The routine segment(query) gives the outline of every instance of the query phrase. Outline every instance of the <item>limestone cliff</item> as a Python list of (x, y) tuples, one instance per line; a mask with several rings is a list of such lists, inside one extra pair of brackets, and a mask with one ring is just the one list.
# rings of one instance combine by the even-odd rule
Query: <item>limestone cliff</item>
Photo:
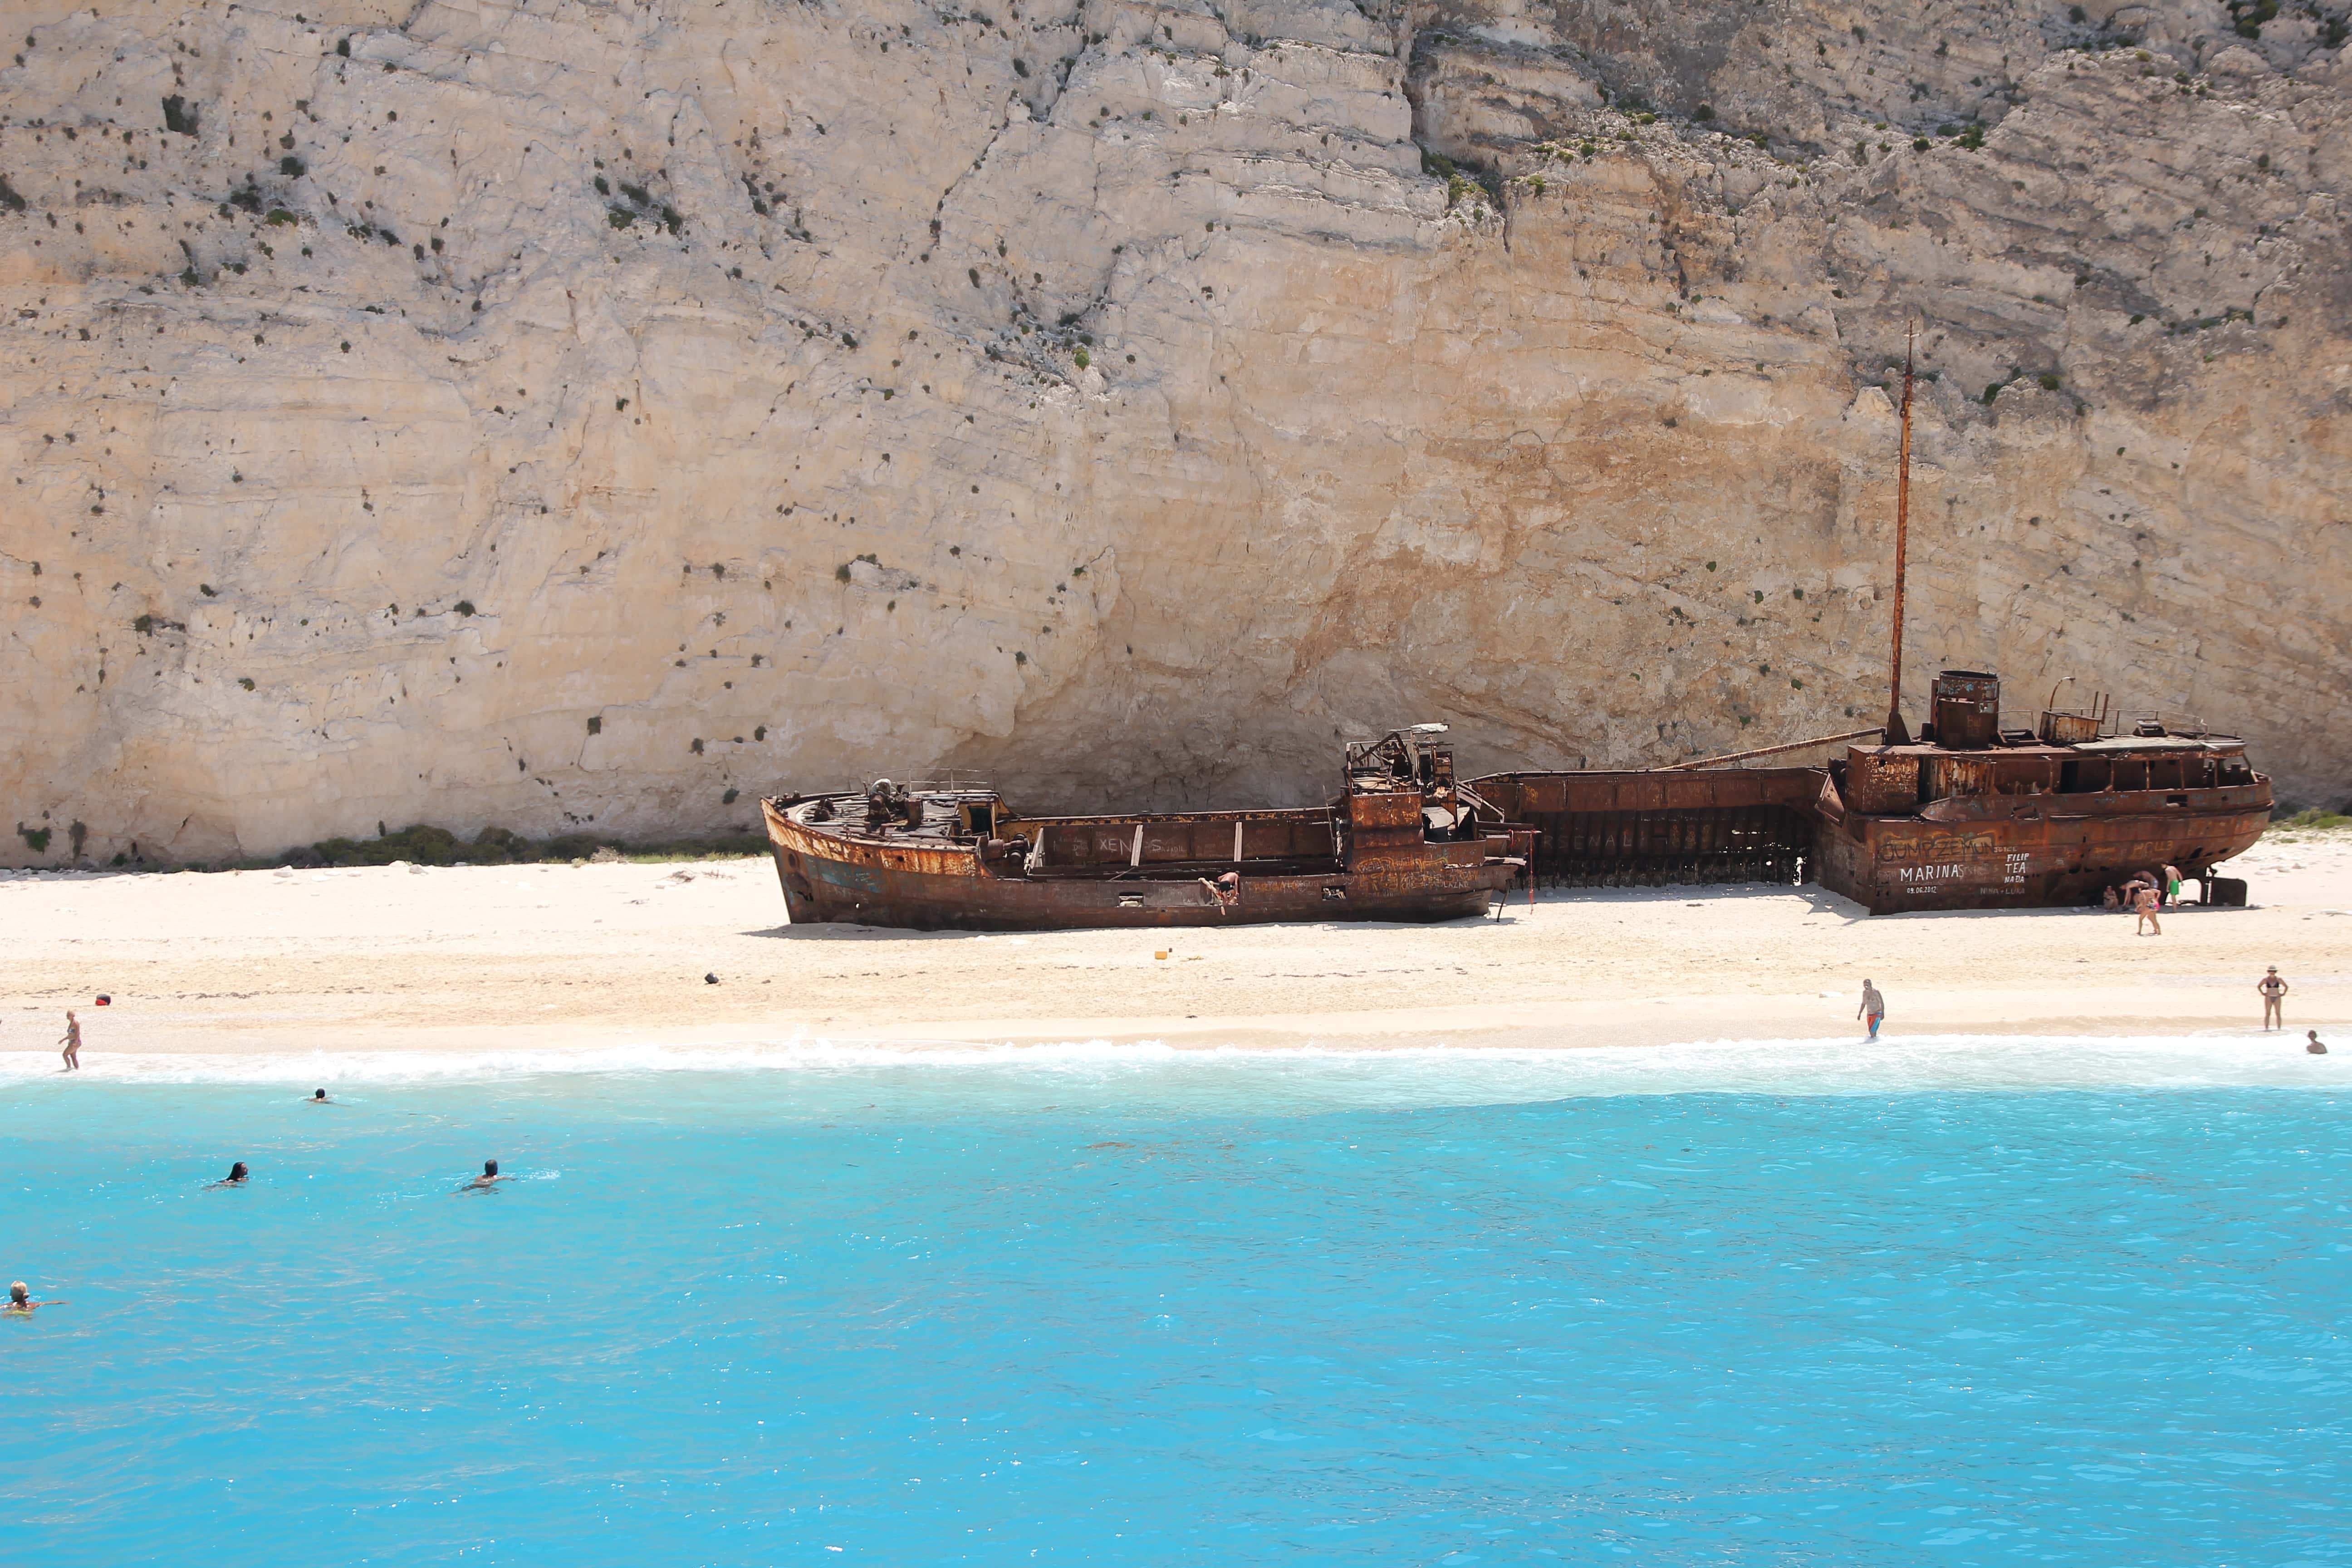
[(633, 836), (741, 825), (761, 790), (977, 768), (1031, 806), (1312, 798), (1328, 784), (1337, 739), (1425, 718), (1453, 723), (1469, 766), (1643, 763), (1848, 727), (1883, 712), (1895, 440), (1887, 373), (1921, 323), (1911, 703), (1940, 663), (1999, 667), (2023, 714), (2058, 677), (2246, 733), (2290, 800), (2352, 794), (2352, 255), (2344, 207), (2352, 146), (2344, 3), (2104, 5), (1624, 0), (1434, 4), (682, 0), (292, 0), (18, 5), (0, 53), (0, 445), (4, 859), (210, 859), (414, 821)]

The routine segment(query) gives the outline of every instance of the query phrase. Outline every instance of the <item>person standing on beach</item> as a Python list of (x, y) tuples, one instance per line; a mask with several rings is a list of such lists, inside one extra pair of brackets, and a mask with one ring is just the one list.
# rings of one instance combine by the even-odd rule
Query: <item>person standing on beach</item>
[(2263, 1027), (2265, 1031), (2274, 1026), (2283, 1028), (2283, 998), (2290, 987), (2279, 975), (2276, 966), (2269, 966), (2266, 975), (2256, 986), (2263, 1001)]
[(2182, 880), (2181, 873), (2177, 867), (2168, 864), (2161, 868), (2165, 881), (2166, 902), (2168, 907), (2178, 908), (2179, 904)]
[(2161, 905), (2161, 895), (2156, 888), (2143, 884), (2135, 896), (2133, 906), (2137, 914), (2136, 934), (2162, 934), (2158, 914)]
[(61, 1055), (65, 1064), (64, 1071), (79, 1070), (79, 1054), (81, 1045), (81, 1031), (76, 1014), (71, 1008), (66, 1011), (67, 1029), (59, 1042), (63, 1048)]
[(1865, 978), (1857, 1016), (1865, 1019), (1868, 1026), (1868, 1040), (1874, 1042), (1878, 1035), (1885, 1009), (1884, 999), (1869, 978)]

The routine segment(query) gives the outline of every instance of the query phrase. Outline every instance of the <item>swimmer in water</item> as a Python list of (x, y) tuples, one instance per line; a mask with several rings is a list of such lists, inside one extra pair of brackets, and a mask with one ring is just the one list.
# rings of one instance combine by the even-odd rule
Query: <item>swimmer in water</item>
[(226, 1177), (208, 1185), (207, 1189), (245, 1185), (248, 1180), (249, 1173), (246, 1163), (241, 1161), (234, 1163)]
[(314, 1090), (314, 1094), (306, 1103), (316, 1105), (331, 1105), (337, 1103), (330, 1100), (327, 1091), (322, 1087)]
[(27, 1286), (22, 1281), (12, 1282), (9, 1290), (9, 1300), (5, 1308), (0, 1310), (11, 1314), (29, 1316), (39, 1307), (69, 1304), (63, 1300), (35, 1301), (30, 1299)]
[(2328, 1048), (2316, 1036), (2315, 1030), (2307, 1030), (2306, 1036), (2307, 1043), (2305, 1048), (2307, 1054), (2317, 1055), (2328, 1055)]
[(484, 1172), (456, 1191), (461, 1192), (493, 1190), (498, 1183), (517, 1178), (499, 1174), (498, 1160), (492, 1159), (485, 1162)]

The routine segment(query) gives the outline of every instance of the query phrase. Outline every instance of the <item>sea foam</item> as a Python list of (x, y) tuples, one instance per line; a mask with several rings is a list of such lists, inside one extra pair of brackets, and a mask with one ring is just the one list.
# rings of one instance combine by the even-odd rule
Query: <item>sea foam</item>
[[(1297, 1106), (1502, 1103), (1602, 1095), (1706, 1093), (1828, 1095), (1982, 1090), (2344, 1087), (2350, 1056), (2308, 1057), (2295, 1035), (2233, 1033), (2092, 1037), (1939, 1035), (1885, 1038), (1721, 1039), (1656, 1046), (1543, 1048), (1428, 1044), (1388, 1048), (1204, 1045), (1087, 1040), (1036, 1044), (885, 1042), (810, 1036), (687, 1045), (617, 1042), (590, 1047), (450, 1051), (87, 1054), (81, 1079), (102, 1082), (332, 1086), (486, 1082), (591, 1076), (697, 1073), (936, 1078), (968, 1073), (1090, 1086), (1118, 1098), (1194, 1100), (1269, 1094)], [(64, 1082), (52, 1052), (0, 1053), (0, 1083)]]

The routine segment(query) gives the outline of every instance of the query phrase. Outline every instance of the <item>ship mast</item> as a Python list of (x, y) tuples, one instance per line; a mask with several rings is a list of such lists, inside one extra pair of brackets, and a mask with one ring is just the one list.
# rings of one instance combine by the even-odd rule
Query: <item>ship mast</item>
[(1910, 489), (1910, 463), (1914, 383), (1913, 351), (1915, 329), (1906, 326), (1906, 352), (1901, 413), (1900, 466), (1898, 474), (1893, 615), (1890, 703), (1884, 740), (1889, 745), (1908, 744), (1910, 737), (1900, 712), (1907, 543), (1907, 521)]

